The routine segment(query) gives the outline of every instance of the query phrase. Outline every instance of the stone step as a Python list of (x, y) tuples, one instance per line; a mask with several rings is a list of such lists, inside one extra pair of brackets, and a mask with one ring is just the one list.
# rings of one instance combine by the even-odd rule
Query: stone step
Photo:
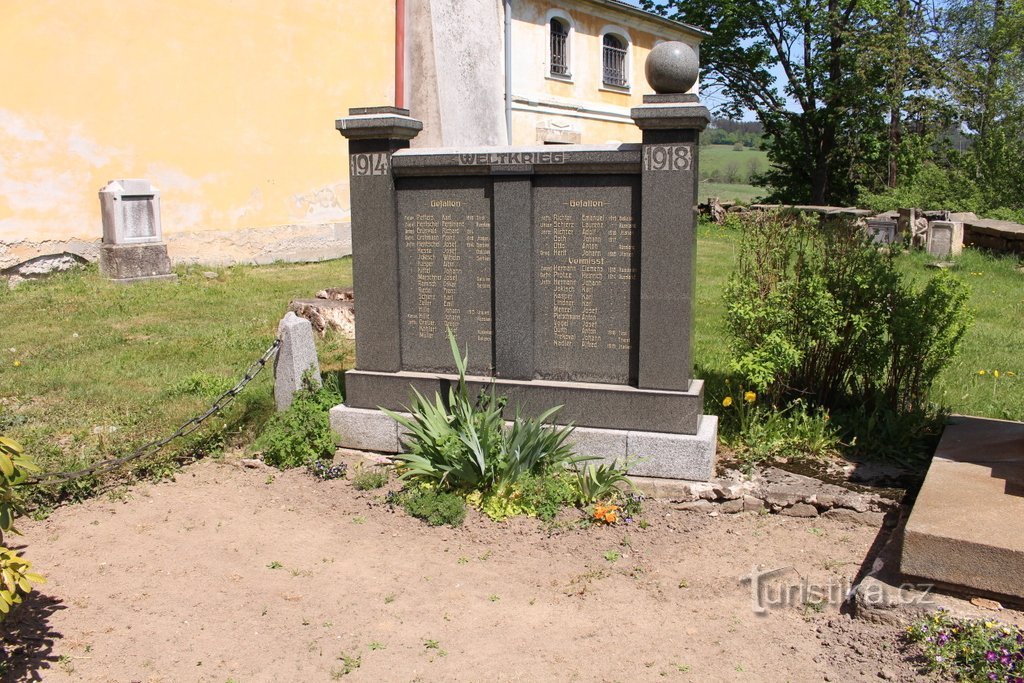
[(941, 585), (1024, 600), (1024, 423), (955, 415), (945, 430), (907, 524), (901, 558), (901, 572), (934, 582)]

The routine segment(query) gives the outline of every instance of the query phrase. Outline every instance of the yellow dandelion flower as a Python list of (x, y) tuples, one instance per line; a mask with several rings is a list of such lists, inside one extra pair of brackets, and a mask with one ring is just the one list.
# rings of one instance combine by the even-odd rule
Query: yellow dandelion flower
[(757, 394), (752, 391), (747, 391), (744, 395), (744, 400), (748, 403), (753, 403), (757, 398)]
[(986, 371), (982, 369), (980, 370), (979, 370), (977, 374), (980, 375), (985, 375), (986, 373)]
[(992, 373), (995, 378), (999, 378), (1000, 377), (1000, 373), (999, 370), (994, 370), (993, 373)]
[(731, 396), (726, 396), (722, 401), (723, 408), (724, 407), (728, 407), (732, 405), (733, 400)]
[(16, 367), (22, 366), (20, 365), (22, 364), (20, 360), (15, 360), (12, 364)]

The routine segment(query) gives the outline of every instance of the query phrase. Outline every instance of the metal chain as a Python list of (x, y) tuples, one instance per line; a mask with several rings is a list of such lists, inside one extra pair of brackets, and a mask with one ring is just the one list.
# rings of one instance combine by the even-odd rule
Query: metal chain
[(280, 339), (276, 339), (258, 360), (252, 363), (241, 380), (233, 387), (221, 395), (207, 410), (184, 423), (170, 436), (148, 443), (130, 454), (119, 458), (106, 460), (77, 471), (68, 472), (46, 473), (27, 478), (26, 483), (33, 484), (46, 484), (72, 480), (87, 476), (107, 473), (129, 462), (145, 457), (153, 455), (173, 440), (190, 434), (195, 431), (208, 419), (228, 406), (235, 398), (263, 369), (280, 347)]

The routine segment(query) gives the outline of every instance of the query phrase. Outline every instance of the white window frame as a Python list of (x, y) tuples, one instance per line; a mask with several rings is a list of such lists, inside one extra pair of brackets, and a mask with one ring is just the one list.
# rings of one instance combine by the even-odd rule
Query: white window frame
[[(618, 25), (605, 25), (600, 32), (600, 48), (601, 52), (599, 61), (600, 69), (600, 90), (619, 93), (630, 93), (632, 84), (633, 41), (628, 30)], [(626, 86), (618, 86), (604, 82), (604, 42), (605, 36), (610, 34), (624, 42), (626, 51), (624, 68), (626, 80)]]
[[(563, 82), (574, 82), (573, 53), (573, 45), (575, 38), (575, 22), (567, 12), (559, 9), (552, 9), (547, 12), (545, 19), (545, 54), (544, 58), (545, 74), (547, 79)], [(563, 75), (553, 73), (551, 69), (551, 23), (552, 19), (557, 19), (567, 27), (566, 50), (566, 65), (568, 73)]]

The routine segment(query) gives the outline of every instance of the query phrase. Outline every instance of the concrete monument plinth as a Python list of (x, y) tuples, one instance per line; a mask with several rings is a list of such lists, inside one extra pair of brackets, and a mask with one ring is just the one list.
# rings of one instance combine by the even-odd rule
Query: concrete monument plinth
[(111, 181), (99, 192), (103, 230), (103, 238), (100, 250), (100, 271), (114, 282), (125, 284), (148, 281), (176, 280), (177, 276), (172, 273), (166, 246), (162, 241), (162, 232), (160, 218), (160, 193), (146, 179), (123, 179)]

